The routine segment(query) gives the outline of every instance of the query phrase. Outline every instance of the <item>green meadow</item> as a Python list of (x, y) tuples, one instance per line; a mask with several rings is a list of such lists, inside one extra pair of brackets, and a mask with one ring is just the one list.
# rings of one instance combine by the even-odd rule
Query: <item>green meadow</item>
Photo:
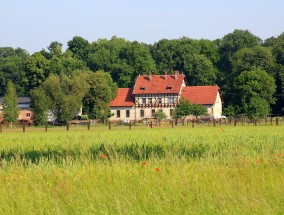
[(0, 136), (0, 214), (284, 214), (284, 125), (274, 126), (216, 126), (198, 125), (193, 128), (189, 126), (167, 127), (155, 127), (133, 126), (131, 130), (126, 126), (116, 126), (109, 130), (107, 126), (93, 127), (88, 131), (85, 127), (71, 126), (68, 132), (65, 127), (59, 128), (49, 128), (47, 133), (43, 128), (27, 128), (24, 134), (21, 129), (4, 129)]

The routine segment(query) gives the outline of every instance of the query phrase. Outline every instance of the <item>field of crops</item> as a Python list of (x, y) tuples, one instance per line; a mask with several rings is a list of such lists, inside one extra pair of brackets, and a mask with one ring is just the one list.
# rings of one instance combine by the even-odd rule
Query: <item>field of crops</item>
[(0, 135), (0, 214), (284, 214), (284, 126), (205, 126), (188, 126), (171, 128), (167, 127), (133, 127), (131, 131), (125, 126), (115, 127), (110, 130), (106, 127), (86, 129), (86, 127), (71, 127), (69, 131), (64, 128), (50, 129), (46, 133), (42, 127), (38, 129), (28, 128), (24, 134), (21, 129), (5, 129)]

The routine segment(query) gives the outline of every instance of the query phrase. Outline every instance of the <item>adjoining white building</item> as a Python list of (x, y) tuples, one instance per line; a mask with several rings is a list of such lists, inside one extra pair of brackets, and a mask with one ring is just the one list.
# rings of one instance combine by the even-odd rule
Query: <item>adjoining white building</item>
[(174, 75), (152, 75), (138, 76), (135, 83), (134, 88), (119, 88), (115, 99), (111, 101), (110, 106), (112, 116), (109, 120), (114, 121), (136, 121), (152, 117), (155, 112), (161, 109), (166, 114), (168, 118), (171, 118), (175, 106), (178, 105), (180, 99), (183, 98), (194, 104), (204, 105), (207, 109), (208, 113), (211, 117), (217, 118), (222, 115), (222, 101), (218, 86), (186, 86), (185, 76), (176, 71)]

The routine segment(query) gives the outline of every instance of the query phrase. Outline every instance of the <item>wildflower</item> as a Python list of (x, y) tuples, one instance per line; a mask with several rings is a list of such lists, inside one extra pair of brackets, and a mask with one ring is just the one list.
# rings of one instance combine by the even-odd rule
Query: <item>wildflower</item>
[(157, 172), (161, 171), (160, 170), (160, 169), (156, 167), (155, 170)]
[(103, 154), (101, 156), (102, 159), (106, 160), (107, 159), (107, 155)]
[(282, 154), (276, 154), (277, 157), (282, 157), (284, 155)]
[(147, 163), (145, 161), (141, 163), (142, 166), (146, 166)]
[(259, 159), (258, 158), (256, 162), (259, 164), (261, 164), (262, 161)]

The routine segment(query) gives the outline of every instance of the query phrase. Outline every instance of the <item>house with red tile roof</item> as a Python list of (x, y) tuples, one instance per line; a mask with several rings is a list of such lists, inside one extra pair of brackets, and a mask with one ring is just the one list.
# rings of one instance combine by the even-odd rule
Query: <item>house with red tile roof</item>
[(111, 101), (110, 106), (112, 116), (109, 120), (118, 121), (141, 120), (147, 118), (151, 118), (155, 112), (161, 109), (169, 118), (171, 118), (175, 106), (178, 105), (180, 98), (186, 98), (189, 102), (202, 105), (206, 107), (210, 116), (218, 118), (222, 113), (222, 103), (219, 86), (186, 86), (185, 76), (177, 71), (172, 75), (164, 74), (166, 75), (141, 75), (137, 77), (135, 84), (133, 88), (119, 88), (115, 99)]

